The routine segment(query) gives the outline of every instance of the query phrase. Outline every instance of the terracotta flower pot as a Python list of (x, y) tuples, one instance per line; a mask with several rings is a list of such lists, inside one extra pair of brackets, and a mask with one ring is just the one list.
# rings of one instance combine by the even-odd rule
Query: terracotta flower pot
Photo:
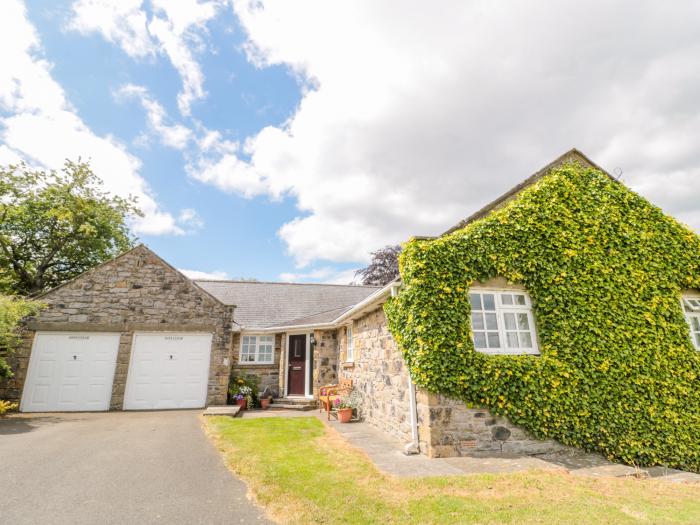
[(270, 404), (270, 400), (267, 398), (261, 398), (260, 401), (261, 408), (264, 410), (268, 408)]
[(338, 418), (340, 423), (349, 423), (352, 417), (352, 408), (341, 408), (343, 409), (338, 409)]
[(247, 399), (243, 398), (244, 399), (237, 399), (236, 401), (236, 405), (239, 406), (241, 411), (243, 411), (247, 409)]

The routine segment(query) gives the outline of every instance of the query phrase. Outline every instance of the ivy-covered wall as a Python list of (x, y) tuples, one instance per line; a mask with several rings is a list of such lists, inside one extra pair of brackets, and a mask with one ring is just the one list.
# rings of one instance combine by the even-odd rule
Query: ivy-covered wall
[[(432, 241), (408, 241), (399, 264), (404, 285), (399, 296), (385, 304), (390, 328), (418, 385), (502, 415), (541, 438), (554, 438), (565, 444), (599, 451), (612, 459), (639, 465), (657, 464), (700, 471), (700, 353), (693, 348), (680, 302), (681, 290), (700, 287), (700, 237), (597, 169), (574, 162), (558, 166), (503, 207), (451, 234)], [(469, 284), (499, 276), (526, 286), (532, 299), (540, 343), (541, 356), (491, 356), (475, 352), (471, 338)]]

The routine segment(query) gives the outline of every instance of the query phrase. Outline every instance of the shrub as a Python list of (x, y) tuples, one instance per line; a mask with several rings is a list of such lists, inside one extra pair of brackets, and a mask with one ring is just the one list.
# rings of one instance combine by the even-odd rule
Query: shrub
[(0, 400), (0, 417), (4, 416), (7, 412), (14, 411), (18, 409), (19, 407), (20, 406), (16, 403), (11, 402), (2, 400)]

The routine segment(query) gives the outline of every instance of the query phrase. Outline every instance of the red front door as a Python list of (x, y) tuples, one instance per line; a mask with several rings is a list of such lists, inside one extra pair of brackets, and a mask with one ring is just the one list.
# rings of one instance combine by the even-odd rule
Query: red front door
[(288, 374), (288, 395), (305, 395), (306, 353), (306, 334), (289, 336)]

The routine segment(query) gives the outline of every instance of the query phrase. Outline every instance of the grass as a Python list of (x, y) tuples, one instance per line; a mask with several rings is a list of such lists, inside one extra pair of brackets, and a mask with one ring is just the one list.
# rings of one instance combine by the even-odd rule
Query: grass
[(371, 524), (573, 524), (585, 523), (608, 524), (646, 523), (661, 524), (700, 524), (700, 486), (653, 480), (579, 478), (567, 474), (539, 471), (511, 474), (488, 474), (410, 479), (401, 479), (381, 474), (363, 453), (350, 446), (335, 432), (315, 418), (278, 418), (242, 419), (211, 417), (204, 424), (224, 455), (228, 466), (247, 483), (253, 496), (274, 521), (293, 524)]

